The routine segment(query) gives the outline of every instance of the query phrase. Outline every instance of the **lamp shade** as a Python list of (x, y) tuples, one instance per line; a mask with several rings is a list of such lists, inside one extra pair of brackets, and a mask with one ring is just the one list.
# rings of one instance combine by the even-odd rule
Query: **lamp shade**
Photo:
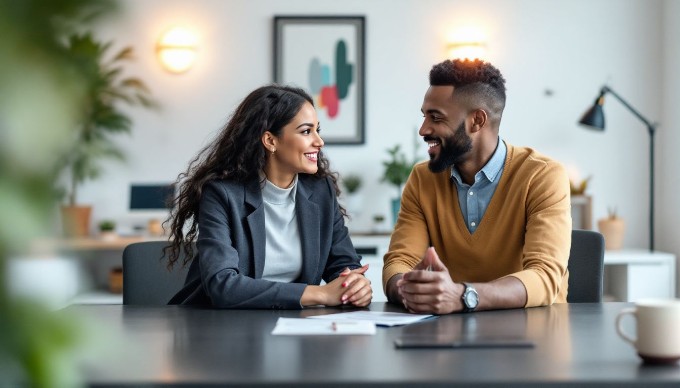
[(595, 101), (592, 107), (585, 112), (579, 121), (579, 123), (590, 128), (590, 129), (601, 130), (601, 131), (605, 129), (605, 119), (602, 104), (603, 106), (604, 100), (604, 93), (601, 93), (599, 97)]

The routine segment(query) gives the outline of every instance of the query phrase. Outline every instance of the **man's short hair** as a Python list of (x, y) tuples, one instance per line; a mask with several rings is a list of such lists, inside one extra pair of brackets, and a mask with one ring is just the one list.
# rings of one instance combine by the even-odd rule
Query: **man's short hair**
[(478, 59), (470, 60), (453, 59), (455, 60), (446, 60), (433, 66), (429, 75), (430, 86), (454, 86), (454, 96), (459, 96), (473, 107), (485, 107), (500, 117), (504, 108), (506, 96), (505, 80), (499, 70), (489, 63)]

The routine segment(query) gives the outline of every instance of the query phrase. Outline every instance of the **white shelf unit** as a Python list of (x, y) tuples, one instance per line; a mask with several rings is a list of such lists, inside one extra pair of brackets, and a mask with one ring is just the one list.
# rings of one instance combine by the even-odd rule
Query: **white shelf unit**
[(383, 257), (389, 248), (390, 234), (361, 234), (357, 233), (351, 235), (352, 242), (359, 255), (362, 255), (362, 264), (369, 264), (369, 268), (365, 276), (371, 281), (373, 292), (373, 302), (386, 302), (387, 300), (382, 287), (382, 279)]
[(605, 252), (604, 261), (605, 266), (604, 285), (604, 292), (616, 301), (632, 302), (644, 298), (675, 298), (676, 290), (676, 256), (670, 253), (642, 250), (625, 249), (623, 250), (609, 250)]
[(34, 241), (32, 247), (33, 251), (37, 253), (44, 252), (58, 252), (60, 256), (67, 257), (77, 263), (79, 275), (76, 287), (78, 292), (70, 300), (70, 304), (122, 304), (122, 293), (109, 293), (109, 274), (112, 268), (122, 267), (122, 253), (127, 245), (138, 242), (161, 239), (160, 237), (136, 236), (118, 236), (107, 239), (95, 237), (60, 239), (46, 239)]

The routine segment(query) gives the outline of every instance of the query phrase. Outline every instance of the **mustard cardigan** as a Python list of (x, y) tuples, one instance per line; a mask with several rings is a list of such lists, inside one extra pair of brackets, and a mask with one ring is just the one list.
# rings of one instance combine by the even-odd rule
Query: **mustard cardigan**
[(431, 173), (425, 161), (415, 166), (405, 186), (401, 202), (401, 208), (388, 251), (384, 257), (383, 289), (392, 276), (410, 271), (420, 260), (429, 245), (434, 246), (455, 282), (487, 282), (506, 276), (514, 276), (524, 284), (528, 296), (525, 308), (566, 302), (568, 283), (567, 265), (571, 240), (570, 188), (567, 174), (562, 165), (529, 148), (508, 146), (504, 170), (494, 195), (475, 233), (469, 234), (458, 201), (456, 188), (450, 177), (450, 168), (440, 173)]

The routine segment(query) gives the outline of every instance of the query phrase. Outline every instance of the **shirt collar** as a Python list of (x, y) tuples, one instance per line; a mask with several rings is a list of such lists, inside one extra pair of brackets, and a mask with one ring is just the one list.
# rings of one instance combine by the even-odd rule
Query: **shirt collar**
[[(479, 181), (483, 175), (488, 181), (493, 182), (497, 179), (504, 165), (507, 153), (507, 147), (500, 137), (498, 137), (498, 144), (490, 160), (486, 164), (475, 176), (475, 182)], [(455, 179), (458, 184), (462, 184), (462, 179), (457, 169), (454, 165), (451, 171), (451, 176)]]
[(497, 147), (492, 157), (482, 169), (481, 172), (483, 172), (486, 177), (490, 182), (494, 182), (497, 178), (504, 165), (506, 157), (507, 152), (507, 148), (505, 144), (499, 136)]

